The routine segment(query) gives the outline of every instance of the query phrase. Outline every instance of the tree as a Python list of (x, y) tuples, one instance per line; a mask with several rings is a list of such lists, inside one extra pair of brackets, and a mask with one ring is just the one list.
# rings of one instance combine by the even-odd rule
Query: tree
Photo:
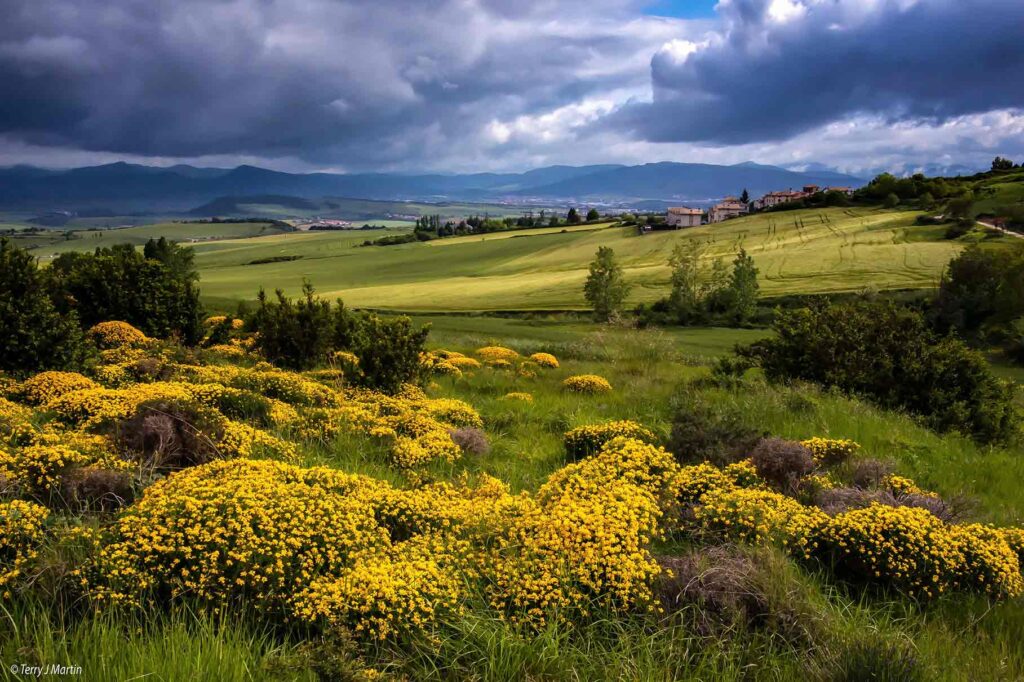
[(749, 203), (750, 199), (748, 191), (745, 187), (741, 193), (740, 200), (741, 203), (745, 204)]
[(578, 212), (576, 208), (569, 208), (566, 219), (567, 223), (572, 224), (577, 224), (581, 222), (581, 219)]
[(950, 217), (959, 220), (965, 220), (970, 219), (974, 198), (970, 192), (949, 201), (947, 207), (947, 212)]
[(734, 261), (733, 268), (728, 287), (730, 295), (730, 306), (729, 315), (736, 324), (745, 324), (753, 317), (756, 312), (757, 301), (759, 292), (759, 285), (757, 280), (758, 270), (755, 266), (752, 258), (741, 248)]
[(60, 312), (76, 314), (83, 326), (90, 326), (102, 321), (119, 320), (130, 323), (149, 335), (161, 338), (178, 337), (186, 344), (194, 344), (203, 337), (202, 323), (203, 313), (190, 252), (172, 243), (154, 242), (149, 250), (154, 257), (148, 258), (131, 244), (121, 244), (108, 248), (99, 248), (93, 253), (66, 253), (56, 257), (46, 271), (51, 297)]
[(589, 222), (597, 221), (600, 219), (600, 215), (596, 208), (592, 208), (587, 211), (586, 217), (586, 221)]
[(63, 315), (58, 311), (49, 297), (45, 280), (34, 257), (3, 239), (0, 243), (0, 355), (0, 369), (20, 373), (29, 373), (47, 369), (72, 369), (80, 367), (86, 357), (86, 346), (82, 331), (74, 314)]
[(992, 163), (991, 170), (998, 171), (1010, 170), (1014, 167), (1014, 163), (1009, 159), (1000, 156), (996, 156)]
[(178, 278), (189, 281), (198, 281), (198, 276), (194, 264), (194, 253), (192, 249), (182, 247), (175, 242), (167, 240), (164, 236), (157, 240), (151, 239), (144, 245), (143, 254), (146, 259), (155, 260), (164, 264)]
[(589, 275), (584, 287), (584, 296), (593, 309), (595, 317), (598, 321), (608, 321), (619, 311), (631, 287), (625, 281), (621, 267), (617, 264), (613, 249), (603, 246), (598, 249), (595, 260), (589, 266)]
[(560, 220), (558, 216), (552, 213), (549, 220), (549, 226), (556, 227), (560, 225)]
[(669, 305), (681, 324), (685, 324), (693, 320), (701, 311), (703, 300), (699, 281), (701, 268), (701, 259), (706, 249), (706, 243), (700, 240), (686, 240), (676, 244), (670, 257), (669, 264), (672, 271), (670, 277), (671, 289), (668, 301)]
[(894, 193), (889, 193), (885, 198), (882, 205), (886, 208), (894, 208), (898, 206), (900, 202), (899, 196)]

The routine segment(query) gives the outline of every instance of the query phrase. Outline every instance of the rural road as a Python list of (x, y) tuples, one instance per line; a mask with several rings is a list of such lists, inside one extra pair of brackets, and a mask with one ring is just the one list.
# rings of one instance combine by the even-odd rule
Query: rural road
[(1018, 238), (1024, 238), (1024, 234), (1016, 232), (982, 221), (978, 220), (977, 223), (988, 228), (994, 229), (999, 231), (1007, 235), (1012, 236)]

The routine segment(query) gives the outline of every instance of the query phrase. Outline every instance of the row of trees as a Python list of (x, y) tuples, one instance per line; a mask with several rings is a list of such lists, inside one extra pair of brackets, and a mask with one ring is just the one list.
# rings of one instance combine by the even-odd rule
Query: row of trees
[(514, 229), (542, 227), (555, 227), (600, 221), (602, 217), (597, 209), (591, 208), (583, 215), (574, 206), (563, 216), (543, 209), (536, 213), (529, 211), (518, 217), (493, 218), (487, 215), (474, 215), (457, 221), (449, 219), (445, 220), (439, 215), (428, 215), (417, 218), (412, 234), (394, 235), (364, 242), (364, 246), (383, 246), (472, 234), (484, 234)]
[(92, 253), (66, 253), (56, 258), (49, 268), (42, 269), (32, 255), (5, 240), (0, 240), (0, 339), (4, 351), (0, 356), (0, 370), (20, 372), (80, 367), (90, 351), (81, 331), (100, 321), (119, 320), (130, 323), (149, 335), (160, 337), (175, 337), (186, 343), (194, 343), (201, 339), (203, 310), (200, 303), (191, 251), (162, 239), (148, 242), (141, 253), (129, 244), (99, 249)]
[[(749, 324), (756, 312), (759, 289), (757, 279), (758, 271), (751, 256), (741, 247), (729, 268), (721, 258), (716, 258), (708, 265), (709, 242), (702, 240), (687, 240), (677, 244), (669, 260), (671, 289), (668, 297), (657, 302), (649, 310), (641, 306), (636, 310), (643, 321), (659, 321), (686, 325), (716, 323), (739, 325)], [(595, 258), (589, 266), (589, 274), (584, 286), (584, 296), (593, 309), (595, 318), (600, 321), (609, 321), (620, 313), (631, 286), (626, 279), (611, 247), (599, 247)]]
[[(141, 252), (128, 243), (88, 253), (64, 253), (44, 269), (31, 254), (3, 239), (0, 247), (0, 369), (21, 375), (47, 369), (83, 369), (95, 352), (83, 330), (99, 322), (117, 320), (130, 323), (152, 337), (173, 339), (186, 345), (226, 342), (232, 328), (227, 323), (218, 326), (206, 340), (192, 251), (164, 239), (149, 241)], [(305, 284), (303, 297), (294, 302), (279, 291), (273, 299), (260, 290), (258, 308), (246, 318), (246, 330), (254, 332), (257, 346), (264, 358), (290, 368), (305, 369), (330, 363), (336, 351), (347, 351), (359, 359), (343, 367), (348, 381), (386, 391), (397, 391), (403, 383), (418, 379), (428, 328), (414, 328), (408, 317), (384, 318), (374, 314), (352, 312), (340, 300), (334, 305), (315, 296), (312, 286)]]

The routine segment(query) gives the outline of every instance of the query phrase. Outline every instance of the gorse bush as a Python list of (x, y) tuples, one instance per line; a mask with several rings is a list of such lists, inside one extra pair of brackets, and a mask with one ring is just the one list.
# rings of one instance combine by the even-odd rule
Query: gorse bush
[(620, 420), (600, 424), (586, 425), (575, 428), (565, 433), (563, 439), (565, 450), (569, 459), (575, 460), (595, 454), (608, 442), (617, 437), (626, 437), (649, 443), (655, 442), (656, 438), (652, 432), (635, 421), (629, 420)]
[(375, 314), (350, 312), (340, 300), (333, 307), (329, 301), (316, 297), (312, 285), (305, 283), (302, 298), (295, 301), (276, 291), (276, 301), (271, 301), (262, 289), (259, 294), (259, 306), (248, 322), (249, 327), (257, 333), (256, 346), (264, 357), (285, 367), (296, 369), (309, 369), (329, 363), (340, 350), (351, 355), (349, 361), (342, 363), (347, 382), (390, 392), (397, 392), (403, 384), (417, 380), (421, 371), (421, 360), (429, 327), (415, 328), (409, 317), (384, 318)]
[(770, 381), (786, 381), (796, 379), (812, 381), (865, 397), (886, 408), (904, 409), (919, 416), (929, 427), (942, 431), (960, 431), (982, 442), (1004, 441), (1017, 436), (1019, 423), (1010, 385), (994, 377), (983, 356), (955, 338), (936, 339), (921, 314), (888, 302), (824, 303), (793, 311), (779, 311), (773, 326), (777, 336), (737, 349), (738, 354), (761, 367)]

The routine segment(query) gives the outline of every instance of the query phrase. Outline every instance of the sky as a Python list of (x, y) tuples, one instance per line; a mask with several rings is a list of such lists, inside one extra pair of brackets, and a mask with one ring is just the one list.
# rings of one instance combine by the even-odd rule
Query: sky
[(887, 169), (905, 172), (939, 166), (986, 167), (996, 154), (1024, 161), (1024, 0), (245, 0), (0, 0), (0, 165), (79, 166), (119, 161), (228, 167), (244, 163), (291, 171), (518, 171), (553, 164), (692, 162), (729, 164), (750, 161), (800, 168), (823, 166), (861, 174)]

